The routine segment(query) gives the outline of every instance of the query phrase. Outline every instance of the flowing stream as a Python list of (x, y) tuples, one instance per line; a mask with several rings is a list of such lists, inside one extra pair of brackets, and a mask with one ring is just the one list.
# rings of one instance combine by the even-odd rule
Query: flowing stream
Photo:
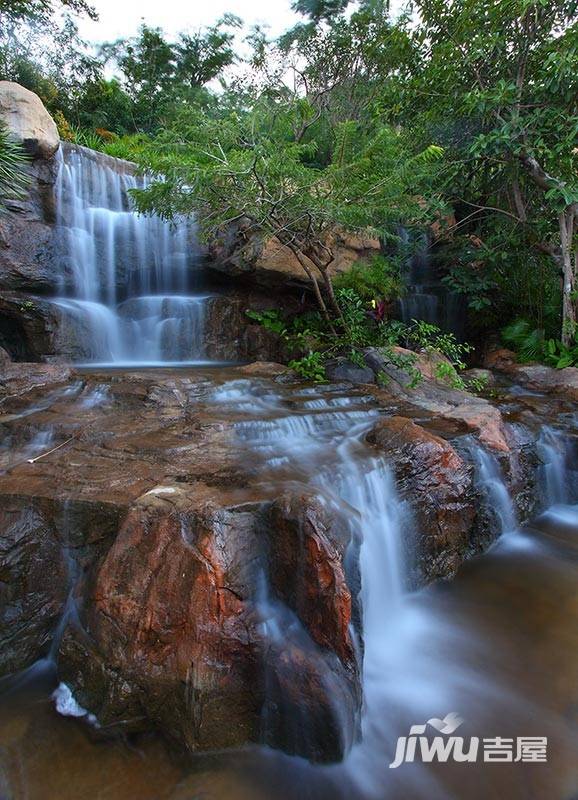
[[(263, 746), (192, 769), (172, 760), (158, 741), (144, 739), (133, 749), (120, 744), (91, 742), (90, 725), (59, 716), (84, 714), (62, 685), (53, 698), (55, 649), (17, 682), (0, 709), (0, 772), (9, 798), (80, 798), (101, 792), (115, 800), (210, 797), (226, 800), (302, 797), (306, 785), (309, 797), (475, 800), (492, 796), (572, 799), (578, 787), (576, 719), (578, 676), (578, 511), (570, 504), (573, 483), (563, 431), (536, 431), (546, 483), (544, 503), (551, 509), (531, 525), (518, 530), (512, 504), (495, 459), (466, 437), (462, 444), (475, 463), (479, 492), (502, 536), (488, 553), (466, 566), (456, 580), (415, 593), (406, 590), (406, 555), (415, 529), (410, 505), (399, 497), (388, 463), (368, 448), (363, 438), (380, 414), (370, 398), (345, 386), (309, 387), (277, 385), (267, 380), (230, 377), (227, 368), (207, 374), (198, 402), (217, 420), (232, 420), (238, 445), (258, 467), (258, 482), (250, 491), (275, 495), (286, 486), (305, 486), (345, 513), (360, 549), (362, 625), (363, 703), (359, 736), (342, 728), (347, 754), (342, 763), (320, 767)], [(461, 719), (459, 731), (466, 738), (548, 737), (548, 764), (529, 764), (521, 773), (515, 763), (425, 763), (417, 760), (394, 767), (398, 737), (408, 737), (411, 728), (452, 716)], [(256, 600), (266, 633), (276, 645), (305, 635), (299, 621), (270, 591), (266, 576)], [(61, 396), (59, 415), (110, 413), (107, 383), (98, 382), (93, 389)], [(72, 565), (65, 618), (74, 613), (75, 569)], [(291, 719), (291, 736), (306, 737), (308, 719)], [(20, 424), (46, 412), (37, 408), (20, 417)], [(266, 709), (263, 719), (263, 743), (268, 742)], [(62, 769), (54, 770), (56, 752)]]

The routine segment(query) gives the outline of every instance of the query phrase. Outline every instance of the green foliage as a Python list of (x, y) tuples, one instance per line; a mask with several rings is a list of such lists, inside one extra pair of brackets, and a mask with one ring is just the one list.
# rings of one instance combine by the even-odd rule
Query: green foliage
[(489, 382), (488, 377), (481, 375), (474, 377), (469, 377), (465, 380), (461, 378), (465, 386), (466, 390), (474, 393), (479, 394), (487, 390)]
[[(466, 367), (463, 359), (472, 349), (470, 345), (458, 342), (453, 334), (441, 331), (437, 326), (414, 320), (408, 326), (397, 320), (375, 319), (371, 313), (371, 306), (351, 289), (339, 289), (338, 296), (346, 326), (336, 335), (319, 312), (310, 312), (287, 318), (278, 310), (246, 311), (248, 317), (281, 337), (296, 355), (289, 364), (301, 377), (316, 381), (325, 380), (325, 362), (337, 356), (344, 356), (352, 363), (360, 367), (366, 367), (364, 349), (368, 347), (377, 348), (387, 363), (405, 372), (409, 377), (408, 388), (415, 388), (424, 377), (417, 365), (418, 354), (396, 351), (395, 345), (411, 346), (431, 356), (437, 378), (453, 388), (476, 391), (482, 387), (483, 381), (465, 381), (458, 372)], [(390, 380), (386, 373), (380, 373), (377, 377), (379, 385), (386, 386)]]
[(90, 130), (79, 128), (73, 128), (74, 139), (72, 140), (79, 145), (97, 151), (103, 151), (105, 146), (105, 142), (103, 138), (96, 133)]
[(569, 344), (562, 343), (559, 339), (551, 338), (545, 338), (544, 330), (535, 328), (526, 320), (518, 319), (502, 330), (502, 340), (515, 350), (518, 358), (522, 363), (536, 361), (540, 361), (558, 369), (563, 369), (570, 366), (578, 366), (578, 338), (574, 338)]
[(54, 121), (57, 126), (59, 136), (61, 140), (73, 142), (75, 141), (75, 132), (61, 110), (57, 110), (53, 116)]
[(322, 382), (326, 380), (326, 370), (325, 370), (323, 354), (318, 351), (314, 351), (298, 359), (291, 360), (288, 365), (292, 369), (302, 378), (315, 382)]
[[(220, 76), (237, 58), (233, 49), (234, 33), (242, 23), (235, 15), (227, 14), (214, 25), (191, 35), (182, 33), (176, 42), (168, 41), (159, 28), (152, 28), (143, 24), (137, 36), (131, 39), (123, 39), (103, 46), (102, 53), (105, 60), (114, 62), (122, 73), (122, 88), (130, 102), (131, 128), (126, 128), (125, 132), (135, 129), (149, 133), (158, 130), (162, 121), (170, 117), (181, 107), (204, 101), (204, 86)], [(115, 85), (117, 103), (122, 99)]]
[(24, 198), (30, 181), (25, 169), (29, 160), (21, 145), (12, 139), (4, 124), (0, 124), (0, 212), (6, 210), (6, 201)]
[[(135, 196), (141, 210), (170, 217), (194, 212), (206, 238), (234, 220), (243, 236), (277, 236), (312, 268), (326, 312), (324, 321), (304, 317), (287, 331), (303, 350), (329, 347), (330, 337), (356, 352), (368, 342), (387, 347), (396, 337), (417, 347), (415, 328), (400, 334), (392, 323), (382, 324), (385, 306), (401, 292), (398, 261), (381, 256), (335, 279), (335, 302), (325, 273), (335, 255), (328, 243), (336, 225), (349, 232), (388, 238), (398, 225), (424, 227), (455, 215), (443, 237), (434, 246), (436, 265), (450, 290), (463, 298), (472, 332), (480, 339), (509, 320), (525, 319), (529, 328), (515, 348), (554, 364), (568, 362), (573, 325), (562, 321), (561, 267), (572, 273), (578, 197), (578, 29), (576, 0), (451, 0), (413, 0), (411, 8), (391, 18), (387, 1), (294, 0), (303, 21), (272, 42), (257, 28), (249, 35), (249, 64), (234, 49), (240, 21), (229, 14), (208, 28), (170, 40), (161, 30), (144, 25), (136, 36), (105, 45), (96, 58), (80, 39), (72, 14), (94, 14), (86, 0), (0, 0), (0, 78), (17, 81), (40, 95), (66, 137), (118, 157), (138, 161), (143, 168), (164, 178)], [(578, 312), (578, 297), (572, 294), (571, 304)], [(107, 130), (120, 137), (109, 142)]]
[(375, 256), (366, 262), (355, 262), (350, 269), (334, 278), (333, 284), (336, 289), (351, 289), (361, 298), (365, 300), (373, 300), (382, 299), (393, 300), (399, 297), (402, 291), (402, 284), (399, 264), (382, 256)]
[(575, 339), (570, 345), (563, 344), (560, 340), (550, 339), (546, 340), (544, 344), (544, 361), (549, 365), (559, 369), (563, 369), (567, 367), (578, 365), (578, 340)]
[(533, 328), (527, 320), (521, 319), (517, 319), (502, 330), (502, 340), (515, 351), (522, 362), (536, 361), (541, 359), (544, 351), (544, 331), (541, 329)]
[[(458, 227), (473, 233), (487, 252), (481, 254), (489, 269), (455, 266), (449, 278), (452, 288), (466, 295), (478, 320), (488, 326), (521, 313), (535, 319), (539, 327), (555, 324), (561, 330), (561, 291), (557, 290), (558, 321), (549, 320), (553, 288), (543, 276), (546, 253), (552, 264), (551, 272), (559, 272), (562, 263), (564, 239), (559, 216), (562, 211), (569, 217), (578, 198), (577, 142), (578, 118), (575, 100), (578, 89), (578, 37), (576, 0), (515, 0), (495, 3), (490, 0), (456, 0), (448, 4), (435, 0), (415, 0), (414, 7), (420, 20), (411, 33), (421, 64), (403, 88), (397, 122), (412, 125), (416, 134), (426, 142), (434, 135), (445, 149), (445, 179), (439, 183), (439, 190), (459, 213)], [(420, 108), (424, 95), (433, 101)]]
[(144, 134), (133, 134), (123, 136), (113, 141), (105, 143), (102, 148), (103, 152), (111, 156), (121, 159), (135, 162), (138, 161), (143, 151), (149, 144), (149, 137)]
[(262, 325), (266, 329), (271, 331), (281, 336), (286, 337), (288, 333), (286, 324), (277, 310), (273, 309), (260, 312), (249, 310), (246, 311), (246, 316)]
[(412, 324), (407, 328), (406, 338), (421, 350), (427, 353), (439, 353), (446, 357), (455, 368), (465, 369), (466, 365), (463, 359), (473, 350), (472, 346), (458, 341), (453, 333), (441, 331), (437, 326), (422, 320), (412, 320)]
[(138, 122), (135, 115), (133, 100), (117, 79), (108, 80), (99, 76), (86, 82), (78, 93), (72, 111), (73, 117), (79, 127), (90, 129), (104, 128), (121, 136), (134, 132)]
[(84, 14), (93, 19), (97, 18), (96, 10), (85, 0), (0, 0), (0, 18), (5, 26), (14, 26), (26, 22), (31, 23), (50, 24), (53, 16), (56, 12), (70, 11), (76, 14)]

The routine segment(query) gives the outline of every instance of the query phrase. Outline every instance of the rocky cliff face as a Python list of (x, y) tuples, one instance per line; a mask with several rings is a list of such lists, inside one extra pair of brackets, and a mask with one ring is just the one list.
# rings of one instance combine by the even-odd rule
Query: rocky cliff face
[(16, 140), (21, 142), (30, 155), (30, 161), (25, 168), (31, 180), (28, 195), (24, 200), (10, 200), (7, 213), (0, 222), (0, 344), (15, 360), (42, 360), (54, 354), (55, 315), (40, 301), (37, 306), (33, 295), (50, 293), (54, 288), (54, 270), (55, 247), (53, 228), (55, 220), (55, 184), (58, 170), (56, 156), (60, 142), (55, 124), (37, 96), (15, 83), (0, 80), (0, 117)]

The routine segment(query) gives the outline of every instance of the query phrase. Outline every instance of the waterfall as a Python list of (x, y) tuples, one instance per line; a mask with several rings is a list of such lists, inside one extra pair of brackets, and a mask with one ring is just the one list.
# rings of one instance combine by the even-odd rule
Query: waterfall
[(135, 175), (131, 164), (79, 147), (67, 146), (60, 151), (56, 198), (59, 271), (57, 277), (58, 296), (52, 299), (63, 319), (63, 327), (69, 334), (80, 360), (92, 362), (142, 364), (201, 361), (204, 354), (203, 334), (204, 310), (210, 295), (194, 292), (199, 249), (196, 240), (194, 223), (180, 218), (172, 225), (156, 216), (138, 215), (132, 205), (130, 190), (146, 187), (146, 178)]
[(495, 457), (476, 444), (472, 448), (473, 459), (477, 467), (478, 483), (485, 497), (489, 511), (496, 517), (498, 524), (498, 533), (502, 534), (514, 531), (517, 527), (516, 512), (507, 487), (505, 483), (498, 463)]
[(568, 502), (568, 494), (566, 460), (566, 449), (564, 437), (562, 432), (546, 425), (542, 430), (537, 441), (537, 451), (542, 463), (540, 474), (544, 499), (547, 506)]
[(452, 332), (460, 339), (464, 333), (464, 312), (460, 296), (452, 292), (441, 280), (438, 267), (431, 252), (432, 247), (431, 234), (423, 231), (412, 231), (401, 227), (398, 232), (400, 243), (399, 251), (405, 261), (402, 276), (405, 286), (404, 291), (399, 300), (399, 314), (403, 322), (409, 323), (413, 320), (421, 320)]
[[(352, 543), (360, 543), (361, 602), (365, 640), (363, 671), (365, 688), (381, 680), (382, 632), (394, 626), (401, 611), (404, 579), (401, 534), (411, 523), (407, 508), (398, 496), (392, 474), (385, 460), (375, 456), (364, 442), (365, 435), (380, 414), (365, 395), (342, 396), (343, 387), (333, 386), (297, 390), (288, 395), (276, 394), (265, 384), (247, 380), (236, 380), (227, 383), (213, 393), (213, 402), (249, 417), (235, 422), (235, 430), (240, 441), (262, 460), (260, 470), (264, 483), (296, 480), (317, 490), (321, 499), (344, 514), (350, 526)], [(279, 638), (288, 646), (293, 636), (306, 640), (307, 635), (295, 616), (264, 586), (257, 601), (264, 627), (273, 644), (280, 645)], [(306, 736), (305, 721), (296, 720), (293, 736)], [(337, 692), (332, 692), (335, 702), (334, 713), (338, 726), (341, 722)], [(342, 741), (352, 744), (352, 732), (342, 728)], [(368, 715), (364, 715), (364, 737), (372, 723)], [(263, 740), (268, 741), (265, 716)], [(274, 697), (273, 707), (278, 707), (279, 700)]]

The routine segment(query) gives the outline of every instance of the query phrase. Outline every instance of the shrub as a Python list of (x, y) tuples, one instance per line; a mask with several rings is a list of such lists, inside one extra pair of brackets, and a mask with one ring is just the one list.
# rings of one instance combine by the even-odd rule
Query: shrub
[(363, 300), (385, 299), (392, 300), (400, 296), (402, 289), (399, 264), (394, 260), (377, 255), (367, 261), (354, 263), (348, 271), (337, 276), (333, 281), (336, 290), (350, 290)]

